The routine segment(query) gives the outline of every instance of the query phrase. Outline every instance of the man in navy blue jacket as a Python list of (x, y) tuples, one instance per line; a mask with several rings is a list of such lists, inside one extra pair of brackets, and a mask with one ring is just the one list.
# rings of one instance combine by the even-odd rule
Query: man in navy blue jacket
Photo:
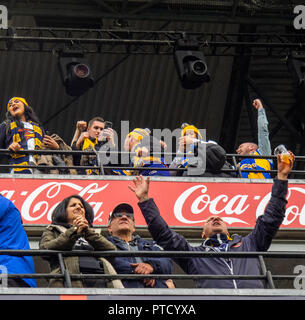
[[(148, 225), (148, 228), (153, 238), (164, 250), (189, 251), (243, 252), (252, 252), (267, 251), (281, 224), (285, 216), (286, 198), (288, 187), (288, 176), (292, 169), (294, 160), (287, 164), (281, 160), (278, 155), (278, 172), (273, 184), (271, 198), (265, 210), (264, 214), (258, 217), (256, 224), (251, 233), (244, 237), (237, 235), (230, 236), (225, 222), (219, 216), (212, 216), (208, 218), (203, 228), (202, 236), (204, 240), (200, 246), (191, 246), (184, 237), (171, 230), (161, 216), (159, 211), (153, 199), (148, 197), (149, 185), (149, 178), (145, 179), (141, 176), (134, 179), (135, 187), (128, 186), (136, 195), (139, 200), (139, 206)], [(188, 274), (227, 275), (261, 275), (261, 270), (258, 259), (254, 258), (228, 258), (211, 257), (178, 258), (173, 260)], [(197, 287), (206, 288), (264, 288), (262, 280), (252, 279), (195, 279)]]
[[(105, 237), (114, 244), (115, 244), (118, 250), (137, 251), (159, 251), (163, 250), (152, 241), (141, 238), (139, 235), (134, 235), (136, 228), (135, 226), (134, 213), (132, 206), (126, 203), (121, 203), (114, 208), (109, 217), (108, 224), (108, 229), (110, 236)], [(111, 261), (118, 274), (171, 274), (173, 270), (173, 263), (171, 259), (165, 258), (137, 257), (116, 257)], [(167, 288), (165, 280), (151, 279), (147, 278), (138, 280), (127, 279), (121, 280), (125, 288), (142, 288), (146, 287), (163, 288)]]

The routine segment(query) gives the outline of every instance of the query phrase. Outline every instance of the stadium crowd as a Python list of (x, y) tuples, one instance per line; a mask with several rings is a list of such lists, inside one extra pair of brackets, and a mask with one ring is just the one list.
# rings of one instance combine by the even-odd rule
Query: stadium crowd
[[(227, 160), (225, 149), (216, 142), (204, 139), (199, 128), (192, 124), (182, 123), (178, 146), (170, 163), (165, 162), (164, 153), (168, 150), (165, 142), (154, 137), (148, 128), (136, 128), (126, 135), (123, 150), (132, 154), (130, 161), (125, 167), (120, 163), (111, 161), (101, 167), (102, 160), (100, 158), (101, 151), (106, 152), (118, 151), (116, 148), (112, 123), (99, 116), (94, 117), (88, 121), (81, 120), (76, 123), (76, 128), (70, 145), (56, 134), (45, 131), (33, 109), (23, 97), (13, 97), (8, 101), (6, 117), (0, 126), (0, 148), (9, 150), (10, 173), (47, 173), (97, 175), (104, 174), (113, 175), (174, 176), (234, 177), (238, 177), (237, 171), (240, 171), (243, 178), (254, 178), (258, 179), (271, 178), (270, 172), (273, 168), (272, 159), (253, 157), (248, 158), (244, 156), (271, 156), (272, 152), (269, 139), (268, 122), (262, 102), (258, 99), (253, 100), (253, 107), (257, 109), (258, 143), (250, 142), (243, 143), (237, 148), (236, 153), (241, 156), (240, 162), (235, 166)], [(20, 154), (21, 150), (45, 150), (82, 151), (78, 153), (52, 154)]]
[[(62, 200), (53, 211), (51, 224), (45, 228), (39, 243), (40, 250), (84, 250), (85, 252), (110, 250), (151, 251), (169, 250), (206, 252), (251, 251), (267, 251), (285, 216), (286, 198), (288, 187), (288, 178), (294, 163), (294, 155), (290, 152), (290, 161), (284, 162), (279, 154), (277, 160), (277, 173), (272, 186), (271, 198), (263, 215), (259, 216), (253, 229), (248, 236), (230, 235), (226, 223), (218, 216), (211, 216), (204, 223), (201, 236), (204, 242), (198, 246), (193, 246), (182, 236), (170, 229), (161, 215), (155, 201), (149, 195), (150, 176), (188, 175), (188, 171), (173, 170), (180, 168), (191, 168), (198, 169), (198, 163), (205, 162), (205, 170), (197, 175), (206, 176), (235, 177), (234, 171), (222, 171), (223, 168), (233, 168), (226, 158), (226, 152), (216, 141), (205, 141), (199, 129), (192, 124), (182, 124), (177, 153), (169, 166), (165, 162), (162, 154), (166, 149), (166, 144), (153, 136), (148, 128), (135, 128), (125, 138), (124, 150), (133, 153), (128, 169), (109, 169), (106, 174), (127, 175), (134, 175), (134, 185), (128, 187), (139, 201), (138, 205), (146, 221), (153, 240), (146, 240), (135, 234), (136, 226), (133, 207), (127, 203), (119, 203), (108, 216), (108, 236), (101, 235), (93, 227), (93, 209), (80, 195), (73, 195)], [(9, 150), (13, 173), (79, 173), (89, 175), (100, 174), (98, 152), (115, 148), (114, 132), (110, 123), (99, 117), (95, 117), (88, 122), (82, 120), (78, 123), (70, 146), (59, 136), (45, 131), (34, 111), (23, 97), (14, 97), (8, 101), (6, 118), (0, 126), (0, 147)], [(261, 271), (258, 259), (238, 258), (227, 259), (219, 258), (206, 259), (201, 257), (176, 259), (143, 257), (121, 257), (109, 258), (81, 255), (64, 256), (64, 263), (68, 272), (74, 274), (134, 274), (145, 275), (144, 279), (105, 280), (101, 279), (77, 279), (71, 283), (71, 287), (122, 288), (172, 288), (176, 286), (169, 277), (173, 272), (173, 260), (188, 274), (241, 275), (259, 275)], [(23, 228), (20, 213), (11, 201), (1, 196), (0, 225), (1, 249), (29, 250), (28, 240)], [(239, 155), (271, 155), (271, 151), (266, 113), (260, 100), (254, 100), (253, 105), (258, 111), (258, 144), (251, 142), (241, 144), (236, 151)], [(273, 161), (266, 159), (243, 158), (237, 166), (242, 169), (247, 168), (250, 172), (243, 173), (243, 178), (271, 178), (267, 171), (273, 168)], [(7, 268), (7, 273), (35, 274), (34, 262), (31, 257), (0, 255), (0, 264)], [(259, 280), (232, 280), (228, 279), (220, 281), (196, 280), (197, 288), (263, 288), (264, 284)], [(80, 155), (38, 155), (15, 153), (24, 150), (78, 150), (85, 151)], [(35, 279), (10, 279), (8, 286), (36, 287)], [(57, 275), (61, 272), (58, 260), (52, 256), (44, 258), (49, 262), (51, 273)], [(54, 277), (48, 284), (53, 287), (64, 287), (63, 279)], [(168, 279), (150, 279), (151, 274), (168, 274)], [(70, 169), (71, 165), (86, 166), (90, 168), (76, 170)], [(34, 168), (25, 166), (34, 164)], [(55, 169), (48, 169), (50, 164)], [(193, 158), (192, 153), (199, 156)]]

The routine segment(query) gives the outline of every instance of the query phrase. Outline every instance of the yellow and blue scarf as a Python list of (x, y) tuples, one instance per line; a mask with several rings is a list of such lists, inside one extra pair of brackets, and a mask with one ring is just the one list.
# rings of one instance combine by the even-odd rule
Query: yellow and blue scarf
[[(238, 163), (237, 167), (240, 167), (240, 169), (251, 170), (272, 170), (273, 166), (273, 164), (272, 160), (267, 159), (263, 159), (248, 158), (244, 159), (239, 163)], [(271, 177), (269, 173), (265, 172), (242, 172), (242, 176), (243, 178), (256, 179), (270, 179)], [(258, 149), (252, 154), (255, 155), (261, 155)]]
[[(27, 150), (27, 140), (34, 137), (35, 149), (41, 149), (42, 145), (43, 133), (41, 127), (36, 123), (32, 121), (28, 121), (33, 127), (33, 133), (29, 132), (24, 127), (24, 129), (17, 126), (16, 122), (12, 121), (9, 126), (8, 132), (12, 137), (12, 142), (16, 142), (20, 144), (22, 150)], [(24, 166), (29, 165), (29, 161), (30, 155), (18, 154), (12, 154), (11, 157), (10, 163), (17, 167), (20, 166)], [(31, 170), (27, 168), (14, 168), (13, 172), (20, 173), (31, 173)]]
[[(82, 150), (83, 151), (96, 151), (95, 147), (98, 142), (98, 140), (96, 139), (92, 140), (89, 138), (85, 138), (83, 143)], [(97, 169), (85, 169), (86, 175), (99, 175), (99, 170)], [(99, 165), (97, 163), (97, 158), (95, 157), (90, 157), (89, 155), (90, 161), (87, 162), (90, 162), (89, 165), (95, 166)]]

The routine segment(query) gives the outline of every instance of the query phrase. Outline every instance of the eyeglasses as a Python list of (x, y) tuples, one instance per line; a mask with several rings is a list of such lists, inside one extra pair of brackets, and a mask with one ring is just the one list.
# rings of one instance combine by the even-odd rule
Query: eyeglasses
[(134, 215), (132, 213), (122, 212), (115, 212), (117, 213), (113, 213), (111, 218), (120, 218), (124, 216), (125, 216), (130, 219), (134, 220)]

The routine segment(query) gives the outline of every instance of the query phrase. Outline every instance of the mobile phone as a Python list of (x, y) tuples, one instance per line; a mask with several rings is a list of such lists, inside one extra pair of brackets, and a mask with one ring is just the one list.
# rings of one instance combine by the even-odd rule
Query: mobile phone
[(105, 124), (104, 129), (112, 128), (112, 122), (106, 121), (105, 120)]

